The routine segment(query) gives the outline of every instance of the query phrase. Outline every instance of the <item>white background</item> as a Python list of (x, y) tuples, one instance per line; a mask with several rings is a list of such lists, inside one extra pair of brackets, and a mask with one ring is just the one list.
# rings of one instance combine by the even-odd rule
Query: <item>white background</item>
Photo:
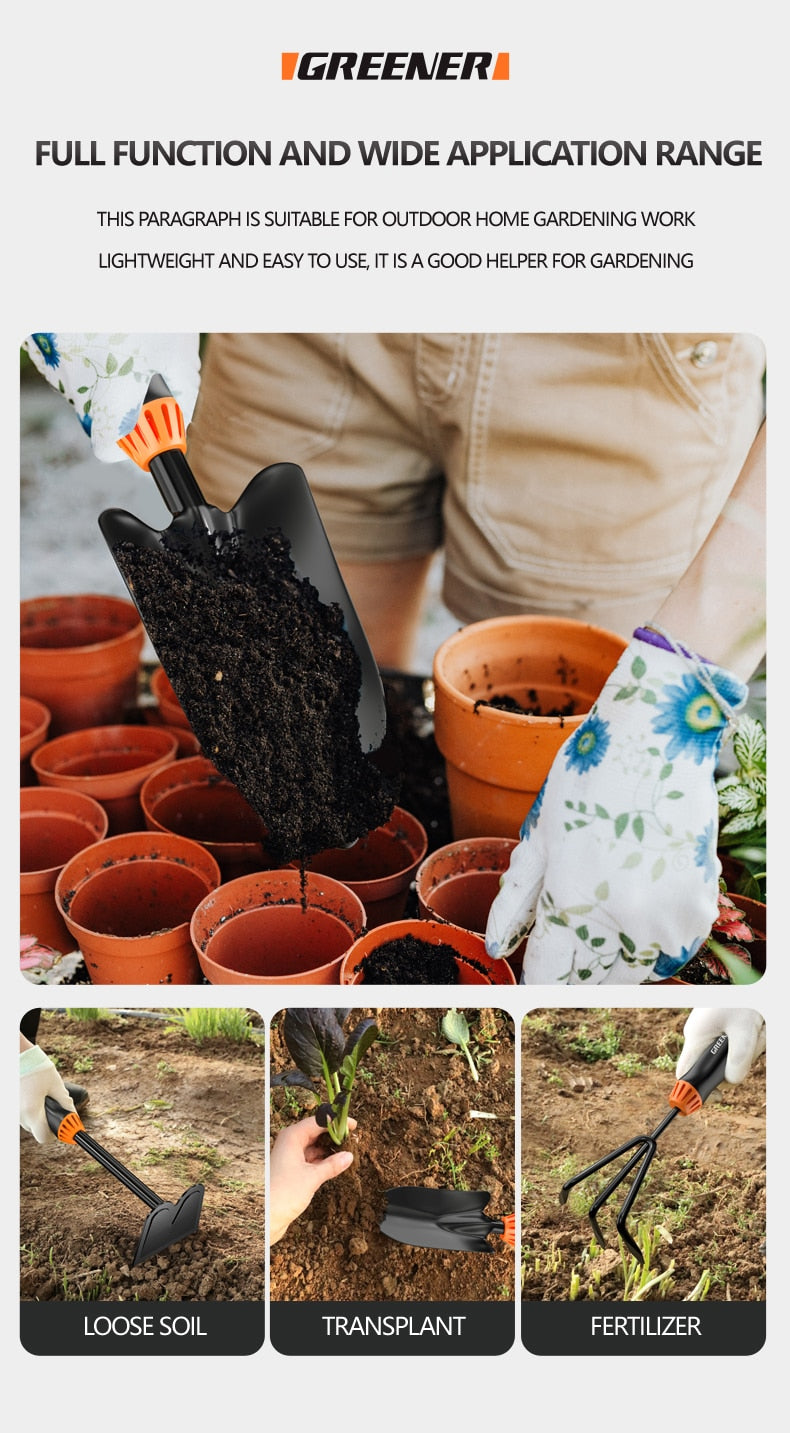
[[(2, 397), (9, 469), (15, 467), (18, 344), (28, 332), (39, 330), (398, 329), (753, 331), (765, 341), (768, 356), (770, 525), (769, 600), (773, 752), (781, 751), (787, 607), (783, 480), (787, 465), (786, 149), (784, 47), (779, 5), (682, 0), (644, 8), (627, 3), (395, 5), (383, 16), (371, 5), (303, 3), (289, 10), (240, 3), (79, 6), (40, 0), (16, 14), (16, 42), (5, 41)], [(785, 1083), (779, 1071), (770, 1076), (768, 1341), (761, 1354), (741, 1359), (537, 1359), (517, 1344), (497, 1360), (284, 1359), (268, 1346), (248, 1359), (35, 1360), (18, 1346), (16, 1175), (12, 1168), (4, 1181), (2, 1250), (3, 1363), (26, 1419), (72, 1429), (101, 1415), (117, 1429), (210, 1427), (218, 1420), (299, 1428), (351, 1420), (356, 1427), (514, 1426), (529, 1422), (594, 1429), (633, 1423), (648, 1429), (726, 1417), (731, 1427), (756, 1416), (769, 1428), (779, 1424), (787, 1332), (782, 1207), (787, 1173)], [(655, 248), (695, 250), (692, 271), (526, 273), (299, 274), (98, 271), (99, 249), (128, 247), (121, 230), (109, 241), (96, 226), (97, 209), (175, 208), (688, 208), (698, 215), (691, 245), (680, 230), (656, 235)], [(444, 152), (453, 138), (647, 139), (759, 139), (765, 160), (762, 168), (531, 168), (298, 169), (36, 168), (35, 139), (95, 139), (106, 158), (115, 138), (267, 139), (278, 149), (287, 139), (436, 138)], [(510, 50), (511, 80), (492, 84), (287, 84), (280, 81), (281, 50)], [(14, 1145), (15, 1050), (19, 1015), (33, 1002), (16, 973), (16, 935), (9, 928), (2, 1004), (9, 1138)], [(773, 943), (768, 971), (750, 1002), (767, 1013), (769, 1042), (781, 1061), (788, 983), (783, 946)], [(10, 632), (17, 593), (14, 474), (9, 471), (2, 599)], [(9, 857), (16, 843), (15, 699), (7, 717), (5, 785)], [(576, 992), (532, 990), (530, 1005), (579, 1004)], [(221, 248), (220, 239), (195, 235), (173, 239), (172, 247)], [(785, 777), (773, 755), (772, 808), (780, 811)], [(12, 913), (18, 897), (12, 859), (2, 892)], [(613, 993), (612, 1005), (648, 1003), (646, 991)], [(776, 871), (784, 843), (777, 817), (770, 856)], [(117, 1005), (140, 1003), (139, 992), (119, 990)], [(534, 232), (526, 248), (561, 247)], [(375, 246), (413, 249), (415, 236)], [(154, 230), (133, 247), (162, 247)], [(524, 995), (501, 1002), (521, 1014)], [(523, 248), (526, 236), (516, 233), (504, 247)]]

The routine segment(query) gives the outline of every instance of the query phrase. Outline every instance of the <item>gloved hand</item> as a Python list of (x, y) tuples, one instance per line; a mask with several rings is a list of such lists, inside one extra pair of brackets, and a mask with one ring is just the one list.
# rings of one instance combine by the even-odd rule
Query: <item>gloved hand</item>
[(716, 912), (720, 864), (716, 855), (718, 812), (714, 775), (720, 745), (728, 723), (746, 701), (747, 689), (733, 674), (702, 661), (661, 635), (662, 647), (642, 638), (639, 630), (633, 637), (585, 720), (564, 743), (525, 822), (488, 918), (485, 947), (492, 957), (508, 956), (530, 931), (521, 978), (523, 984), (633, 984), (670, 975), (686, 964), (709, 933)]
[[(270, 1244), (278, 1242), (290, 1225), (309, 1205), (319, 1187), (329, 1179), (334, 1178), (348, 1168), (354, 1160), (350, 1150), (341, 1150), (327, 1155), (321, 1141), (324, 1131), (312, 1116), (281, 1130), (275, 1139), (270, 1160), (269, 1216)], [(348, 1118), (348, 1130), (356, 1129), (356, 1120)]]
[(74, 1111), (74, 1104), (52, 1061), (40, 1047), (33, 1045), (20, 1053), (20, 1125), (34, 1136), (40, 1144), (56, 1142), (56, 1137), (49, 1127), (44, 1106), (45, 1096), (52, 1096), (68, 1111)]
[(94, 333), (39, 333), (29, 336), (22, 345), (41, 374), (74, 408), (98, 458), (109, 463), (125, 459), (116, 442), (134, 428), (152, 375), (160, 372), (180, 406), (187, 424), (191, 419), (199, 384), (198, 334)]
[(698, 1008), (690, 1012), (683, 1029), (684, 1043), (677, 1063), (676, 1074), (679, 1080), (689, 1071), (697, 1058), (720, 1033), (728, 1036), (728, 1051), (724, 1079), (731, 1084), (739, 1084), (745, 1079), (756, 1057), (764, 1051), (766, 1046), (765, 1020), (759, 1013), (750, 1009), (724, 1009)]

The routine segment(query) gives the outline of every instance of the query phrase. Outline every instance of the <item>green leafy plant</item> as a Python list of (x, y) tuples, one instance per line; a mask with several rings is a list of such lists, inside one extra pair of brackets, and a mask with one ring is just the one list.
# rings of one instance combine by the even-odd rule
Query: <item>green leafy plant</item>
[(226, 1039), (234, 1043), (242, 1043), (256, 1038), (256, 1033), (253, 1028), (250, 1013), (242, 1008), (191, 1007), (178, 1009), (172, 1017), (174, 1022), (182, 1027), (191, 1040), (198, 1045), (209, 1039), (219, 1038)]
[(379, 1029), (374, 1019), (362, 1019), (347, 1035), (342, 1028), (351, 1009), (288, 1009), (285, 1013), (282, 1028), (283, 1040), (297, 1068), (272, 1076), (271, 1085), (300, 1086), (318, 1095), (321, 1080), (328, 1098), (314, 1111), (317, 1122), (324, 1127), (333, 1143), (340, 1147), (346, 1137), (351, 1096), (359, 1062), (378, 1037)]
[(459, 1009), (451, 1008), (442, 1020), (440, 1029), (443, 1036), (453, 1044), (459, 1046), (465, 1055), (471, 1071), (472, 1077), (475, 1082), (479, 1082), (479, 1074), (470, 1049), (471, 1032), (465, 1016)]
[(742, 874), (737, 882), (737, 892), (763, 902), (766, 898), (766, 804), (767, 782), (767, 741), (765, 728), (758, 718), (747, 715), (741, 718), (733, 740), (733, 751), (737, 764), (734, 771), (716, 781), (719, 806), (719, 831), (717, 844), (720, 854), (726, 854), (742, 867)]

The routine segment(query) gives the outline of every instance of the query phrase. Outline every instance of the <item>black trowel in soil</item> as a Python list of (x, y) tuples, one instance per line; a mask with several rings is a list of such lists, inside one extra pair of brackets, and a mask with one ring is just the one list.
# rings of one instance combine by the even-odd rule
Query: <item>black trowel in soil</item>
[(163, 1200), (87, 1133), (78, 1115), (65, 1109), (50, 1096), (46, 1096), (45, 1103), (47, 1120), (51, 1130), (61, 1142), (77, 1145), (147, 1205), (150, 1211), (143, 1226), (133, 1264), (137, 1266), (183, 1239), (197, 1232), (204, 1194), (204, 1185), (196, 1184), (187, 1189), (175, 1203)]
[(387, 1191), (384, 1217), (379, 1226), (382, 1233), (398, 1242), (416, 1247), (485, 1252), (493, 1252), (495, 1246), (489, 1243), (489, 1235), (497, 1235), (512, 1248), (515, 1243), (515, 1215), (496, 1219), (483, 1212), (490, 1198), (489, 1192), (419, 1187), (399, 1187)]
[[(380, 673), (340, 572), (303, 470), (293, 463), (276, 463), (254, 475), (235, 505), (226, 512), (206, 502), (187, 462), (185, 425), (182, 412), (160, 375), (153, 376), (136, 426), (119, 444), (128, 457), (151, 474), (174, 520), (161, 532), (121, 509), (108, 509), (99, 517), (99, 526), (150, 634), (156, 630), (156, 610), (146, 610), (119, 561), (118, 550), (124, 544), (154, 552), (177, 545), (180, 553), (200, 568), (214, 545), (228, 535), (265, 537), (277, 529), (287, 542), (298, 576), (309, 579), (325, 607), (335, 604), (342, 610), (345, 628), (362, 667), (357, 713), (362, 752), (376, 752), (382, 744), (386, 728), (385, 700)], [(183, 613), (185, 634), (189, 624), (189, 611)]]

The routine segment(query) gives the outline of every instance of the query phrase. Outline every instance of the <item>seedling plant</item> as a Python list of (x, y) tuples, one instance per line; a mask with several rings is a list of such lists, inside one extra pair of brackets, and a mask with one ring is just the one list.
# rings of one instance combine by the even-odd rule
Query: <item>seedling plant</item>
[[(289, 1009), (285, 1011), (282, 1027), (282, 1037), (296, 1068), (273, 1076), (270, 1084), (288, 1087), (298, 1086), (312, 1091), (320, 1101), (314, 1112), (318, 1124), (325, 1128), (332, 1143), (341, 1147), (347, 1135), (350, 1102), (359, 1062), (379, 1036), (379, 1028), (373, 1019), (362, 1019), (347, 1035), (343, 1027), (351, 1009)], [(327, 1098), (320, 1102), (321, 1083)]]

